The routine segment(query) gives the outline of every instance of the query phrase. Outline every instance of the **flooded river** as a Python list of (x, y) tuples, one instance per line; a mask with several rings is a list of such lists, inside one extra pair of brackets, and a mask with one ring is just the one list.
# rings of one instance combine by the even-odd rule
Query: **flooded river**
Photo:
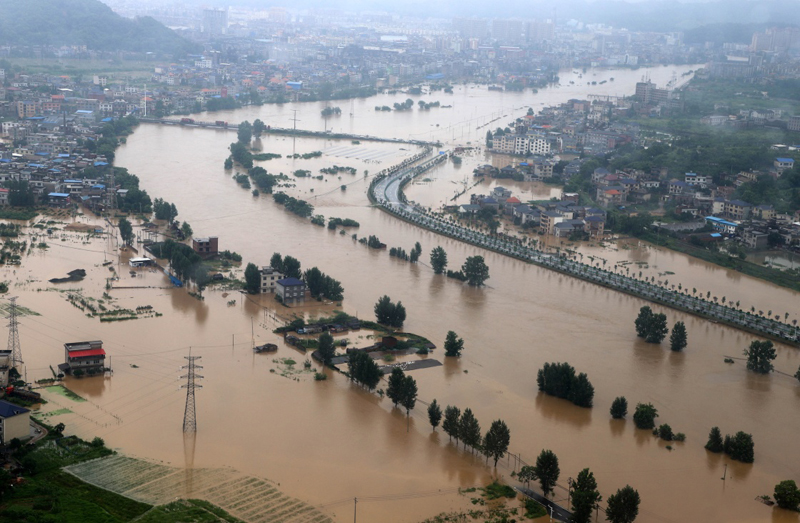
[[(276, 481), (287, 494), (319, 507), (338, 521), (350, 521), (357, 496), (359, 521), (414, 522), (441, 512), (472, 507), (455, 489), (488, 483), (494, 471), (429, 427), (424, 405), (430, 401), (472, 408), (485, 431), (493, 420), (504, 419), (511, 430), (511, 450), (530, 463), (544, 447), (559, 455), (563, 484), (585, 467), (592, 468), (604, 497), (630, 483), (643, 497), (639, 521), (798, 521), (798, 516), (769, 508), (753, 500), (784, 479), (799, 479), (800, 385), (786, 375), (755, 376), (741, 362), (724, 364), (725, 355), (739, 357), (753, 336), (655, 305), (654, 310), (686, 323), (690, 343), (684, 353), (670, 353), (667, 343), (650, 346), (635, 336), (633, 325), (641, 300), (451, 240), (406, 224), (368, 205), (364, 170), (375, 172), (417, 151), (413, 147), (267, 136), (260, 141), (264, 151), (284, 154), (324, 151), (322, 158), (306, 160), (284, 158), (258, 163), (276, 174), (337, 164), (356, 168), (359, 174), (296, 179), (284, 190), (313, 204), (317, 213), (359, 221), (358, 237), (375, 234), (387, 245), (410, 249), (418, 240), (423, 246), (422, 264), (408, 264), (288, 213), (266, 196), (255, 197), (238, 186), (221, 166), (235, 133), (142, 124), (118, 151), (117, 164), (140, 176), (142, 188), (173, 203), (198, 236), (219, 235), (220, 247), (241, 253), (245, 260), (265, 266), (273, 252), (292, 255), (342, 281), (345, 311), (370, 319), (375, 301), (386, 293), (409, 311), (405, 329), (428, 337), (440, 347), (430, 356), (444, 361), (442, 367), (414, 371), (420, 398), (407, 431), (405, 416), (387, 400), (365, 393), (338, 374), (318, 383), (303, 368), (304, 356), (270, 331), (297, 310), (280, 307), (270, 298), (207, 290), (202, 302), (181, 289), (169, 289), (163, 275), (144, 268), (131, 278), (124, 256), (114, 264), (121, 278), (108, 293), (117, 307), (150, 306), (163, 316), (103, 324), (72, 305), (45, 280), (79, 267), (88, 270), (87, 281), (62, 287), (84, 287), (83, 294), (101, 300), (109, 270), (101, 263), (118, 251), (112, 239), (83, 239), (77, 233), (50, 240), (47, 253), (33, 252), (16, 271), (3, 267), (3, 278), (18, 283), (19, 302), (42, 315), (22, 317), (21, 337), (29, 378), (47, 377), (63, 356), (63, 342), (102, 338), (114, 369), (113, 377), (67, 381), (69, 386), (89, 401), (78, 404), (54, 397), (75, 413), (53, 417), (83, 437), (100, 436), (124, 453), (182, 467), (187, 460), (181, 429), (185, 395), (179, 377), (188, 352), (201, 356), (203, 389), (197, 391), (198, 433), (191, 461), (195, 467), (228, 467)], [(566, 86), (525, 93), (490, 93), (483, 87), (457, 86), (455, 93), (410, 98), (451, 104), (454, 108), (373, 115), (372, 107), (404, 100), (401, 94), (355, 101), (352, 120), (347, 101), (338, 102), (344, 114), (331, 124), (338, 131), (407, 138), (412, 137), (482, 145), (486, 122), (505, 114), (492, 129), (533, 108), (592, 93), (629, 94), (644, 71), (589, 71), (582, 82), (615, 77), (603, 86)], [(668, 251), (627, 243), (622, 246), (581, 245), (581, 252), (616, 261), (642, 261), (650, 272), (675, 272), (667, 278), (766, 309), (797, 314), (797, 294)], [(566, 361), (588, 375), (596, 390), (594, 409), (582, 409), (537, 392), (536, 371), (547, 361)], [(628, 421), (611, 421), (608, 410), (615, 396), (627, 396), (631, 413), (637, 402), (652, 402), (660, 412), (657, 421), (687, 435), (687, 442), (667, 446)], [(483, 254), (492, 274), (486, 288), (475, 289), (433, 274), (427, 263), (429, 250), (440, 245), (447, 251), (450, 268), (458, 268), (469, 255)], [(244, 109), (208, 119), (253, 120), (284, 126), (297, 109), (298, 128), (322, 129), (321, 104), (290, 104)], [(410, 199), (435, 203), (449, 199), (472, 169), (466, 160), (460, 168), (444, 165), (407, 190)], [(746, 466), (703, 450), (709, 429), (716, 424), (727, 434), (742, 430), (754, 434), (756, 461)], [(441, 347), (447, 331), (453, 329), (466, 341), (463, 358), (445, 360)], [(792, 375), (800, 364), (798, 349), (779, 345), (775, 368)], [(499, 181), (526, 198), (558, 196), (551, 187)], [(660, 85), (694, 67), (652, 69), (650, 77)], [(253, 343), (277, 342), (278, 354), (252, 355)], [(329, 314), (333, 306), (313, 303), (298, 313)], [(357, 347), (370, 344), (363, 332), (345, 334)], [(514, 462), (497, 470), (508, 479)], [(571, 72), (561, 82), (580, 81)]]

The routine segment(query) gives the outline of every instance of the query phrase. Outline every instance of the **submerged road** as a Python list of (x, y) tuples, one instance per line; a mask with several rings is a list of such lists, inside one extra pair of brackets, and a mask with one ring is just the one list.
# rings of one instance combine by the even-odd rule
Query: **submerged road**
[(402, 191), (403, 186), (416, 177), (448, 158), (448, 154), (442, 153), (421, 163), (417, 163), (430, 154), (429, 146), (424, 152), (408, 159), (399, 165), (379, 173), (370, 185), (369, 198), (384, 210), (408, 222), (437, 233), (489, 250), (512, 257), (654, 302), (785, 343), (800, 345), (800, 327), (754, 314), (698, 296), (690, 295), (688, 289), (670, 289), (617, 272), (567, 258), (566, 253), (552, 254), (524, 245), (521, 239), (500, 235), (491, 235), (473, 230), (456, 223), (450, 222), (420, 206), (408, 202)]
[[(265, 134), (272, 134), (291, 135), (303, 137), (313, 137), (331, 139), (348, 139), (352, 140), (409, 144), (423, 146), (433, 146), (437, 143), (420, 140), (407, 140), (396, 138), (387, 138), (356, 134), (313, 131), (291, 128), (283, 128), (270, 126), (262, 132)], [(238, 131), (239, 124), (230, 124), (226, 122), (217, 121), (213, 122), (196, 120), (189, 118), (190, 121), (183, 121), (174, 119), (160, 118), (141, 117), (138, 122), (145, 123), (151, 123), (167, 125), (177, 125), (187, 127), (220, 130), (227, 130)]]
[(554, 519), (564, 522), (569, 522), (572, 517), (572, 513), (562, 507), (549, 499), (537, 493), (530, 489), (522, 487), (516, 487), (516, 490), (526, 496), (535, 500), (545, 507), (549, 515)]

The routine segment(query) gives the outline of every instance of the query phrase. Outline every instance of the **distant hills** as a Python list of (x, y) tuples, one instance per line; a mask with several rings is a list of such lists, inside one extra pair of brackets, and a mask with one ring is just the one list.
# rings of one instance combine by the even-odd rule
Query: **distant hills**
[(196, 51), (195, 45), (150, 17), (131, 19), (124, 18), (113, 12), (111, 8), (97, 0), (0, 0), (0, 44), (11, 45), (85, 45), (90, 49), (102, 51), (126, 51), (162, 53), (178, 55)]

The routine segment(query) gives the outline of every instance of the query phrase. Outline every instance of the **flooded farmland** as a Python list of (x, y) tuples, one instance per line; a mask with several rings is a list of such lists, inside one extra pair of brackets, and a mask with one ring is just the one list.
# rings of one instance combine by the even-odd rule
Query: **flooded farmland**
[[(209, 470), (231, 469), (244, 476), (268, 480), (288, 498), (300, 500), (336, 521), (350, 521), (357, 496), (359, 521), (411, 522), (471, 505), (456, 489), (487, 484), (494, 470), (428, 426), (424, 405), (432, 400), (473, 410), (485, 430), (494, 419), (504, 419), (511, 430), (511, 449), (530, 463), (543, 447), (552, 449), (560, 459), (563, 486), (585, 466), (593, 470), (604, 498), (629, 483), (641, 493), (640, 521), (798, 521), (796, 516), (766, 507), (753, 499), (799, 473), (800, 390), (795, 379), (779, 374), (760, 376), (747, 373), (743, 362), (724, 364), (724, 356), (739, 356), (753, 338), (746, 333), (655, 305), (654, 309), (686, 324), (690, 343), (684, 353), (671, 353), (666, 344), (651, 346), (636, 337), (633, 325), (641, 300), (424, 231), (371, 207), (365, 194), (370, 174), (417, 152), (413, 146), (262, 136), (260, 148), (285, 157), (257, 163), (273, 173), (340, 165), (356, 168), (357, 173), (292, 179), (286, 193), (312, 202), (316, 213), (359, 221), (358, 236), (376, 235), (389, 246), (410, 249), (418, 240), (423, 246), (422, 264), (409, 264), (292, 215), (267, 197), (240, 188), (222, 167), (233, 132), (142, 124), (118, 151), (116, 164), (135, 173), (149, 194), (174, 203), (198, 236), (217, 235), (222, 249), (230, 249), (259, 265), (266, 265), (273, 252), (287, 254), (340, 280), (346, 292), (342, 310), (369, 319), (375, 302), (384, 294), (403, 302), (408, 312), (405, 329), (429, 338), (440, 347), (449, 329), (465, 339), (465, 353), (459, 360), (445, 359), (441, 347), (431, 354), (445, 365), (413, 372), (420, 398), (407, 431), (404, 413), (329, 371), (327, 381), (316, 381), (303, 364), (307, 357), (271, 332), (298, 311), (280, 306), (269, 296), (250, 297), (232, 291), (206, 290), (202, 301), (170, 285), (161, 272), (139, 268), (133, 277), (113, 238), (57, 230), (47, 250), (34, 250), (17, 269), (2, 267), (4, 279), (14, 282), (19, 303), (39, 314), (22, 317), (20, 332), (29, 379), (50, 377), (50, 366), (62, 362), (64, 341), (102, 339), (114, 370), (112, 377), (65, 381), (85, 402), (47, 392), (53, 408), (71, 411), (51, 417), (83, 437), (99, 436), (123, 454), (169, 467)], [(486, 131), (534, 109), (591, 93), (629, 94), (643, 71), (605, 70), (590, 78), (616, 78), (603, 86), (547, 88), (536, 93), (489, 93), (484, 87), (456, 86), (450, 109), (374, 115), (371, 109), (406, 97), (385, 95), (353, 102), (354, 111), (326, 124), (318, 114), (323, 104), (289, 104), (237, 110), (214, 118), (235, 122), (260, 118), (267, 124), (284, 125), (297, 109), (298, 127), (404, 138), (438, 139), (450, 144), (481, 145)], [(669, 280), (796, 318), (798, 294), (668, 251), (633, 242), (615, 244), (573, 246), (580, 252), (618, 262), (636, 262), (651, 275), (670, 271)], [(596, 390), (593, 410), (537, 393), (536, 372), (544, 362), (564, 361), (587, 373)], [(434, 207), (452, 197), (476, 164), (492, 161), (479, 151), (458, 167), (444, 164), (407, 189), (409, 198)], [(659, 411), (658, 421), (686, 434), (688, 441), (667, 446), (628, 421), (611, 421), (607, 408), (621, 394), (632, 404), (651, 401)], [(486, 288), (474, 289), (432, 273), (427, 255), (436, 245), (445, 248), (452, 269), (474, 254), (483, 254), (492, 274)], [(190, 349), (200, 359), (203, 389), (197, 391), (198, 434), (189, 450), (181, 432), (185, 395), (179, 379)], [(756, 461), (746, 466), (703, 450), (709, 429), (717, 424), (725, 434), (742, 430), (754, 434)], [(68, 298), (76, 294), (108, 308), (152, 307), (153, 315), (129, 321), (101, 322)], [(528, 198), (558, 196), (548, 186), (493, 180), (473, 189), (481, 193), (499, 183)], [(779, 345), (776, 369), (792, 374), (800, 364), (798, 349)], [(46, 281), (80, 267), (88, 272), (84, 282), (52, 285)], [(650, 76), (659, 85), (693, 67), (652, 69)], [(298, 312), (309, 315), (330, 314), (336, 306), (312, 302)], [(366, 331), (336, 335), (360, 346), (370, 344)], [(277, 343), (277, 354), (252, 354), (252, 343)], [(107, 258), (121, 279), (106, 291)], [(310, 160), (288, 159), (287, 154), (323, 151), (323, 156)], [(514, 461), (497, 468), (508, 480)], [(430, 100), (451, 96), (437, 92)]]

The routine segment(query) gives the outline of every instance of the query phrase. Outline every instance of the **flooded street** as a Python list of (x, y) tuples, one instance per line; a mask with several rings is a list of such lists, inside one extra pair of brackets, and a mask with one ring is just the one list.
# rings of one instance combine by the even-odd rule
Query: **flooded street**
[[(222, 166), (235, 132), (142, 124), (117, 152), (116, 164), (137, 175), (150, 195), (173, 202), (197, 236), (218, 235), (220, 248), (239, 252), (245, 261), (267, 266), (273, 251), (298, 258), (305, 268), (315, 266), (343, 283), (345, 312), (372, 320), (374, 303), (384, 294), (403, 302), (409, 314), (404, 329), (431, 339), (439, 347), (431, 356), (445, 365), (413, 372), (420, 393), (407, 433), (404, 413), (331, 372), (319, 383), (302, 365), (307, 357), (271, 332), (297, 310), (280, 306), (270, 297), (207, 289), (202, 301), (170, 286), (163, 274), (142, 268), (131, 278), (126, 253), (113, 264), (121, 279), (103, 296), (109, 271), (102, 263), (119, 252), (113, 240), (71, 233), (48, 241), (50, 249), (25, 256), (21, 267), (0, 269), (22, 305), (42, 315), (21, 317), (20, 336), (29, 379), (51, 377), (50, 367), (63, 361), (63, 342), (101, 338), (112, 363), (113, 377), (67, 380), (67, 386), (88, 400), (80, 404), (51, 393), (45, 397), (75, 413), (50, 418), (85, 438), (99, 436), (122, 453), (180, 467), (227, 467), (276, 482), (281, 490), (344, 523), (353, 517), (353, 498), (358, 496), (358, 520), (370, 522), (414, 522), (441, 512), (473, 507), (456, 489), (486, 485), (494, 472), (482, 459), (450, 443), (441, 429), (431, 433), (425, 409), (430, 400), (474, 410), (484, 432), (494, 419), (504, 419), (511, 431), (511, 450), (531, 464), (543, 447), (559, 455), (562, 486), (586, 466), (594, 472), (603, 498), (629, 483), (642, 495), (639, 521), (798, 522), (798, 515), (771, 509), (753, 499), (771, 493), (776, 483), (800, 475), (800, 388), (796, 379), (777, 373), (763, 377), (748, 373), (742, 360), (726, 365), (724, 356), (738, 357), (754, 338), (746, 333), (655, 305), (653, 309), (687, 325), (689, 344), (684, 353), (671, 353), (667, 342), (651, 346), (635, 336), (633, 321), (644, 301), (418, 229), (370, 206), (363, 170), (373, 173), (417, 152), (414, 146), (263, 136), (261, 148), (285, 157), (257, 163), (273, 173), (338, 165), (357, 168), (357, 174), (326, 175), (323, 180), (293, 178), (285, 191), (314, 205), (316, 214), (357, 220), (362, 226), (343, 235), (296, 217), (265, 195), (254, 197), (236, 184)], [(452, 109), (375, 114), (372, 107), (404, 100), (406, 95), (383, 95), (353, 102), (354, 118), (349, 118), (350, 101), (337, 101), (343, 114), (327, 124), (336, 131), (482, 145), (485, 133), (535, 108), (592, 93), (630, 95), (645, 69), (589, 71), (579, 80), (570, 71), (562, 74), (562, 87), (523, 93), (496, 93), (483, 87), (455, 86), (455, 93), (410, 97), (454, 105)], [(634, 242), (617, 245), (575, 245), (583, 255), (647, 264), (646, 274), (673, 272), (664, 278), (751, 306), (797, 317), (798, 294), (685, 256)], [(595, 389), (594, 409), (585, 409), (537, 392), (536, 371), (546, 362), (565, 361), (588, 375)], [(408, 198), (435, 207), (472, 182), (472, 164), (488, 163), (482, 152), (458, 167), (446, 163), (407, 188)], [(322, 130), (321, 103), (246, 108), (202, 118), (235, 122), (260, 118), (267, 124), (284, 127), (297, 109), (298, 128)], [(433, 273), (428, 264), (430, 250), (439, 245), (446, 250), (451, 270), (475, 253), (485, 257), (491, 276), (485, 288), (475, 289)], [(200, 359), (203, 388), (197, 391), (198, 432), (193, 452), (186, 453), (181, 428), (185, 397), (179, 378), (190, 349)], [(102, 323), (66, 301), (68, 293), (45, 289), (83, 288), (82, 294), (127, 309), (150, 305), (161, 316)], [(756, 463), (747, 466), (703, 450), (710, 427), (717, 425), (724, 434), (742, 430), (754, 436)], [(631, 416), (637, 402), (652, 402), (660, 413), (656, 421), (686, 434), (687, 442), (667, 444), (634, 427)], [(351, 240), (352, 231), (409, 251), (418, 240), (424, 249), (419, 265), (403, 262)], [(557, 187), (493, 179), (474, 189), (483, 192), (498, 184), (511, 188), (521, 199), (558, 197)], [(792, 375), (800, 364), (799, 350), (779, 344), (775, 369)], [(455, 330), (466, 342), (462, 359), (445, 359), (442, 347), (447, 330)], [(630, 413), (626, 421), (611, 420), (608, 409), (616, 396), (627, 396)], [(77, 284), (50, 284), (45, 281), (77, 268), (87, 269), (87, 279)], [(649, 77), (659, 85), (695, 66), (653, 68)], [(308, 315), (332, 313), (334, 306), (313, 302), (299, 311)], [(337, 335), (361, 347), (372, 343), (363, 331)], [(252, 343), (278, 343), (278, 353), (253, 355)], [(318, 151), (324, 156), (309, 160), (285, 158), (288, 154)], [(615, 77), (603, 86), (568, 86), (568, 81), (598, 81)], [(508, 479), (513, 461), (497, 470)]]

